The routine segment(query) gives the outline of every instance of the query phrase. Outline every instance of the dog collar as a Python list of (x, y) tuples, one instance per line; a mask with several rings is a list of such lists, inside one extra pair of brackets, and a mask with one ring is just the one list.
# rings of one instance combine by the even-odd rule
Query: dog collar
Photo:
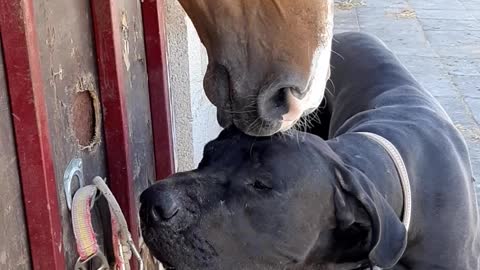
[(383, 137), (373, 133), (367, 132), (357, 132), (371, 139), (383, 147), (389, 155), (394, 162), (396, 168), (400, 179), (403, 193), (404, 201), (404, 209), (402, 217), (402, 221), (408, 233), (410, 225), (412, 209), (412, 196), (411, 189), (408, 172), (406, 168), (405, 164), (397, 148), (389, 141)]
[[(404, 209), (402, 217), (402, 221), (408, 233), (410, 227), (412, 208), (412, 196), (410, 183), (407, 169), (399, 151), (391, 142), (383, 137), (373, 133), (367, 132), (359, 132), (357, 133), (369, 138), (377, 143), (383, 147), (389, 155), (394, 162), (397, 171), (400, 178), (403, 193), (404, 201)], [(380, 270), (382, 269), (376, 266), (370, 269), (376, 270)]]

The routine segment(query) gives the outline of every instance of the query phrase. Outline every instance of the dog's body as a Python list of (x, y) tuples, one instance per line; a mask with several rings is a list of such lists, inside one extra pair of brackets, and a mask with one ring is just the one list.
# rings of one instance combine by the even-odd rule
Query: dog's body
[[(156, 256), (176, 269), (342, 269), (346, 270), (373, 265), (386, 269), (405, 270), (457, 269), (480, 270), (480, 241), (478, 213), (468, 152), (464, 141), (442, 108), (429, 93), (424, 90), (381, 42), (365, 34), (348, 33), (335, 36), (331, 95), (327, 95), (329, 130), (322, 133), (330, 139), (326, 142), (314, 135), (299, 133), (292, 137), (277, 135), (270, 138), (255, 138), (244, 135), (234, 129), (228, 129), (206, 147), (204, 159), (197, 171), (175, 176), (150, 188), (142, 196), (142, 219), (144, 238)], [(368, 132), (378, 134), (393, 143), (400, 153), (407, 168), (411, 184), (413, 209), (410, 229), (407, 233), (401, 221), (405, 200), (395, 164), (382, 146), (358, 132)], [(321, 125), (313, 132), (321, 135)]]
[[(479, 227), (472, 172), (466, 144), (443, 109), (433, 97), (418, 84), (408, 71), (401, 66), (390, 51), (380, 47), (379, 42), (364, 34), (350, 34), (336, 35), (334, 49), (340, 55), (332, 55), (332, 64), (335, 68), (332, 74), (332, 90), (334, 95), (327, 98), (332, 110), (329, 146), (350, 165), (364, 171), (381, 191), (386, 178), (394, 179), (399, 182), (394, 166), (379, 146), (362, 136), (348, 134), (362, 131), (371, 132), (382, 136), (394, 144), (401, 154), (409, 173), (412, 188), (413, 214), (406, 252), (396, 269), (479, 269), (480, 251)], [(399, 186), (389, 191), (398, 201)], [(388, 176), (385, 171), (393, 172)]]

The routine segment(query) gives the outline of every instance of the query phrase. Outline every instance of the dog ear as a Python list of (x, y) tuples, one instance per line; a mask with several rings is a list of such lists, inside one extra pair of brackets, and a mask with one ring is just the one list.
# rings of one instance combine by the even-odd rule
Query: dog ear
[(378, 191), (370, 180), (360, 171), (343, 164), (340, 168), (335, 170), (335, 174), (339, 185), (336, 192), (335, 196), (336, 218), (341, 230), (346, 231), (350, 228), (355, 227), (354, 231), (360, 228), (370, 228), (371, 243), (369, 249), (369, 260), (375, 266), (383, 268), (391, 268), (396, 264), (403, 254), (405, 250), (407, 242), (407, 232), (405, 227), (389, 204), (385, 199)]

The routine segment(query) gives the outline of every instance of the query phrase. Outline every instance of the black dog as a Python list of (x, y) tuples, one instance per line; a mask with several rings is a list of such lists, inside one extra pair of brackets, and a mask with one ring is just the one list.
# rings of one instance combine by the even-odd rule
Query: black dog
[[(143, 235), (147, 244), (158, 259), (175, 269), (250, 269), (362, 269), (373, 266), (389, 269), (412, 269), (417, 270), (446, 269), (480, 270), (480, 241), (478, 213), (468, 152), (464, 141), (444, 111), (430, 94), (425, 91), (382, 43), (373, 37), (358, 32), (335, 35), (331, 92), (335, 95), (327, 97), (329, 125), (328, 142), (313, 134), (299, 133), (262, 138), (249, 137), (232, 128), (224, 131), (217, 139), (206, 146), (203, 160), (197, 170), (176, 175), (153, 186), (143, 193), (141, 213)], [(411, 224), (408, 233), (401, 220), (406, 203), (397, 167), (382, 145), (359, 132), (378, 134), (392, 143), (401, 154), (410, 179), (412, 208)]]

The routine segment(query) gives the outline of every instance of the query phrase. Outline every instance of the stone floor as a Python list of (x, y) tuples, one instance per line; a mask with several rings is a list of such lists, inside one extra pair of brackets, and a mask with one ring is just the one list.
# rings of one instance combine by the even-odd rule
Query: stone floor
[(450, 115), (457, 126), (463, 133), (469, 146), (474, 173), (477, 180), (477, 193), (480, 201), (480, 0), (336, 0), (336, 7), (335, 32), (354, 31), (361, 31), (375, 34), (394, 50), (402, 61), (416, 77), (441, 103)]

